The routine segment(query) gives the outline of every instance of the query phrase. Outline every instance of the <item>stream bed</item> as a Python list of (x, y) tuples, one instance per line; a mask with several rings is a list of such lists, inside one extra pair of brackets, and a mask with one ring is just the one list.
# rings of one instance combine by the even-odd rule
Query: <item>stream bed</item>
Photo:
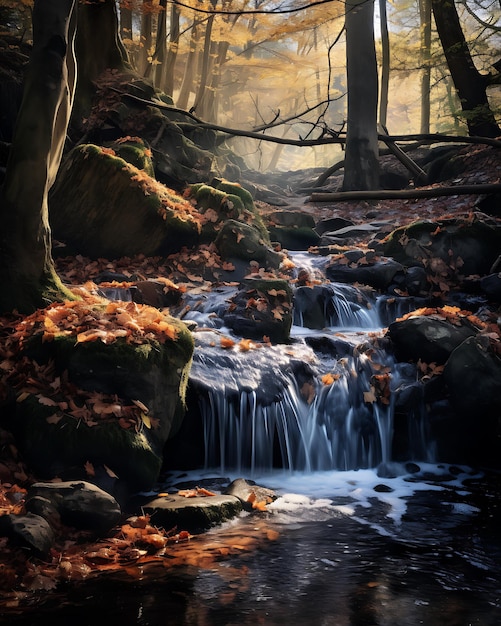
[[(41, 623), (83, 625), (99, 624), (192, 626), (222, 626), (251, 624), (303, 626), (312, 625), (358, 626), (389, 625), (466, 626), (472, 624), (491, 626), (501, 623), (501, 509), (500, 505), (501, 475), (459, 466), (410, 463), (393, 467), (395, 478), (378, 476), (376, 469), (303, 473), (277, 472), (260, 477), (257, 482), (276, 489), (279, 496), (265, 513), (246, 514), (191, 540), (190, 548), (199, 556), (190, 564), (168, 567), (157, 564), (144, 567), (140, 574), (115, 574), (66, 586), (40, 599), (35, 608), (0, 618), (0, 623), (28, 626)], [(194, 482), (219, 489), (234, 477), (207, 470), (200, 474), (172, 473), (165, 489)]]

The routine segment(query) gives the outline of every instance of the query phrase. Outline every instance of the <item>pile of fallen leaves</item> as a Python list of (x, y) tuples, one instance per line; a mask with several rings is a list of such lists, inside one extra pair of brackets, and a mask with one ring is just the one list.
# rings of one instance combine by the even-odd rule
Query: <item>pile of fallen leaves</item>
[(68, 380), (67, 372), (57, 372), (53, 362), (39, 363), (24, 350), (30, 339), (38, 333), (45, 342), (51, 341), (57, 336), (74, 336), (75, 344), (94, 341), (110, 344), (120, 339), (128, 343), (139, 344), (154, 341), (162, 343), (177, 338), (177, 329), (166, 315), (156, 308), (129, 302), (106, 302), (102, 299), (88, 296), (85, 300), (71, 301), (53, 304), (28, 316), (5, 316), (1, 318), (2, 330), (0, 337), (0, 403), (8, 411), (8, 402), (21, 402), (30, 396), (35, 396), (40, 404), (54, 409), (47, 417), (48, 423), (56, 424), (66, 416), (92, 427), (105, 420), (116, 420), (122, 428), (140, 431), (143, 427), (154, 428), (158, 421), (148, 415), (148, 407), (138, 400), (125, 401), (115, 395), (82, 390)]
[(175, 340), (177, 336), (177, 329), (160, 310), (154, 307), (128, 302), (115, 301), (106, 303), (101, 299), (87, 299), (53, 304), (32, 314), (21, 321), (16, 328), (15, 337), (22, 345), (25, 340), (38, 332), (43, 331), (43, 341), (51, 341), (57, 336), (74, 336), (77, 343), (99, 340), (107, 345), (122, 337), (127, 343), (143, 344), (152, 341), (163, 343), (167, 340)]

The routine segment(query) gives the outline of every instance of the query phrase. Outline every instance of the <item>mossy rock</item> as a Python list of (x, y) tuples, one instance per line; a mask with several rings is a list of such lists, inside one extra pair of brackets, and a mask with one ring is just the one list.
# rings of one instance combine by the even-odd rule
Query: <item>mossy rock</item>
[(200, 183), (190, 186), (190, 195), (194, 200), (199, 211), (204, 217), (202, 231), (202, 240), (206, 242), (213, 241), (221, 229), (225, 221), (230, 219), (242, 222), (255, 227), (266, 244), (270, 243), (268, 232), (262, 219), (256, 210), (251, 194), (237, 183), (230, 182), (222, 179), (214, 179), (211, 184)]
[[(194, 347), (192, 334), (183, 322), (146, 306), (132, 305), (129, 316), (121, 304), (76, 302), (53, 306), (35, 314), (31, 335), (24, 339), (21, 353), (37, 364), (33, 377), (39, 370), (53, 372), (41, 378), (40, 391), (36, 397), (29, 387), (18, 389), (15, 419), (10, 426), (19, 438), (19, 447), (26, 451), (28, 462), (39, 468), (58, 468), (66, 473), (88, 461), (107, 466), (133, 488), (149, 488), (157, 478), (166, 441), (179, 430), (185, 413), (185, 398)], [(53, 379), (61, 381), (54, 388), (47, 382)], [(80, 478), (70, 474), (67, 478)]]
[(87, 143), (72, 150), (63, 164), (50, 197), (50, 219), (54, 237), (67, 245), (72, 252), (83, 254), (92, 258), (118, 258), (142, 253), (147, 256), (164, 255), (178, 251), (184, 246), (190, 247), (198, 242), (200, 227), (198, 216), (190, 203), (131, 164), (102, 148)]
[(483, 275), (489, 272), (501, 249), (501, 228), (490, 221), (485, 221), (481, 215), (474, 213), (471, 218), (454, 218), (431, 221), (417, 221), (394, 230), (383, 243), (383, 254), (407, 266), (422, 264), (433, 274), (434, 259), (440, 259), (445, 266), (438, 267), (435, 273), (442, 274), (446, 269), (450, 276), (467, 276), (476, 274)]
[(144, 171), (154, 179), (155, 174), (151, 151), (140, 137), (125, 137), (112, 143), (109, 147), (114, 151), (116, 155), (137, 168)]
[(156, 524), (167, 529), (175, 527), (193, 532), (201, 532), (232, 518), (236, 516), (242, 512), (242, 504), (237, 497), (230, 495), (199, 496), (187, 498), (180, 495), (174, 494), (160, 497), (143, 504), (141, 508), (146, 513), (152, 516)]
[(320, 237), (313, 228), (307, 227), (285, 226), (269, 226), (268, 230), (270, 238), (273, 242), (278, 242), (282, 248), (295, 251), (308, 250), (309, 247), (318, 245), (320, 241)]
[(252, 262), (253, 261), (257, 262), (261, 267), (274, 269), (278, 268), (283, 257), (271, 249), (266, 239), (263, 239), (259, 230), (253, 226), (231, 219), (225, 222), (218, 234), (215, 243), (222, 258), (228, 260), (235, 259)]
[(144, 434), (122, 428), (117, 422), (105, 423), (91, 427), (69, 416), (63, 416), (60, 421), (54, 423), (54, 407), (41, 404), (37, 396), (32, 394), (18, 402), (16, 419), (12, 429), (24, 459), (37, 475), (46, 478), (66, 476), (81, 477), (86, 463), (102, 463), (133, 490), (150, 489), (157, 479), (161, 468), (162, 460), (152, 449)]

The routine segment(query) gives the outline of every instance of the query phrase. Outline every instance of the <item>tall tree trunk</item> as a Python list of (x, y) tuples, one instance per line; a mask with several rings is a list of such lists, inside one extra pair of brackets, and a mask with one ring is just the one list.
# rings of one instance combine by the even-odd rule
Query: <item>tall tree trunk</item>
[(207, 21), (204, 40), (204, 45), (201, 62), (200, 81), (193, 109), (197, 114), (199, 116), (203, 118), (204, 108), (204, 100), (206, 96), (206, 92), (210, 77), (213, 65), (212, 55), (215, 45), (212, 41), (212, 29), (215, 15), (211, 14)]
[(165, 80), (165, 63), (167, 55), (167, 47), (166, 43), (167, 33), (167, 19), (166, 10), (167, 0), (160, 0), (159, 5), (160, 9), (157, 15), (157, 22), (155, 42), (155, 49), (152, 60), (147, 66), (144, 72), (144, 77), (151, 79), (156, 88), (161, 88)]
[(133, 39), (133, 28), (132, 9), (123, 7), (120, 7), (120, 31), (122, 39)]
[[(112, 69), (122, 70), (131, 68), (128, 54), (119, 35), (118, 17), (115, 0), (96, 0), (88, 1), (84, 4), (80, 4), (78, 10), (78, 28), (76, 38), (76, 55), (79, 60), (77, 89), (72, 118), (72, 125), (80, 127), (83, 119), (87, 117), (91, 108), (96, 89), (95, 82), (105, 70)], [(99, 41), (99, 48), (95, 45)]]
[(346, 0), (346, 48), (348, 99), (347, 134), (343, 190), (370, 190), (377, 189), (379, 185), (378, 146), (377, 124), (378, 80), (374, 36), (374, 0)]
[(174, 71), (178, 52), (180, 35), (180, 12), (178, 7), (173, 3), (171, 7), (170, 22), (170, 30), (169, 43), (166, 61), (162, 69), (163, 83), (163, 89), (168, 95), (173, 96), (174, 90)]
[(487, 86), (487, 79), (475, 68), (460, 22), (454, 0), (432, 0), (432, 9), (437, 30), (452, 78), (461, 103), (461, 107), (468, 127), (469, 136), (482, 136), (495, 138), (500, 135), (501, 131), (490, 108), (486, 92)]
[(177, 105), (179, 108), (186, 109), (188, 105), (190, 94), (194, 89), (194, 85), (198, 70), (198, 66), (197, 65), (199, 56), (198, 52), (200, 37), (199, 21), (195, 20), (192, 25), (191, 30), (190, 46), (187, 60), (185, 66), (182, 83), (180, 89), (177, 100)]
[(141, 14), (140, 43), (140, 50), (138, 64), (139, 71), (142, 75), (147, 71), (149, 64), (148, 58), (152, 45), (152, 29), (153, 25), (152, 12), (152, 8), (153, 0), (143, 0)]
[(0, 311), (7, 312), (16, 309), (21, 312), (30, 312), (54, 300), (72, 296), (63, 286), (55, 271), (51, 253), (51, 238), (48, 215), (48, 192), (55, 179), (62, 155), (74, 97), (76, 78), (76, 63), (73, 46), (76, 23), (76, 0), (36, 0), (33, 11), (33, 49), (25, 81), (23, 98), (19, 112), (0, 203), (0, 221), (2, 228), (0, 239)]
[(431, 75), (431, 67), (430, 63), (431, 55), (431, 0), (419, 0), (421, 35), (420, 56), (421, 54), (421, 109), (420, 134), (429, 134), (430, 130), (430, 114), (431, 110), (430, 103)]
[(389, 87), (390, 63), (390, 52), (387, 13), (386, 0), (379, 0), (381, 37), (382, 53), (381, 78), (381, 83), (379, 103), (379, 124), (386, 129), (387, 121), (388, 97)]

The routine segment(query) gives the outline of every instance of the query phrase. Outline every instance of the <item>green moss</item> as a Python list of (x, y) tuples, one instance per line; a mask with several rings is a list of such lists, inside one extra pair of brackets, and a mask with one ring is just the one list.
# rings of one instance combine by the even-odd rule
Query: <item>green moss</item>
[(152, 450), (144, 436), (131, 429), (123, 429), (117, 422), (112, 421), (90, 427), (78, 420), (64, 415), (56, 425), (47, 421), (54, 413), (54, 407), (48, 407), (41, 404), (35, 395), (30, 395), (17, 405), (16, 418), (12, 428), (26, 461), (40, 476), (55, 477), (62, 468), (82, 468), (87, 461), (103, 463), (129, 484), (139, 490), (151, 488), (158, 477), (161, 466), (161, 460)]
[(153, 178), (155, 174), (151, 156), (151, 152), (139, 138), (136, 142), (132, 140), (128, 141), (117, 142), (111, 145), (117, 156), (123, 159), (137, 168), (144, 171)]
[(233, 196), (238, 196), (241, 201), (247, 210), (254, 212), (255, 208), (252, 196), (247, 190), (237, 183), (230, 182), (225, 180), (217, 181), (216, 188), (219, 190)]

